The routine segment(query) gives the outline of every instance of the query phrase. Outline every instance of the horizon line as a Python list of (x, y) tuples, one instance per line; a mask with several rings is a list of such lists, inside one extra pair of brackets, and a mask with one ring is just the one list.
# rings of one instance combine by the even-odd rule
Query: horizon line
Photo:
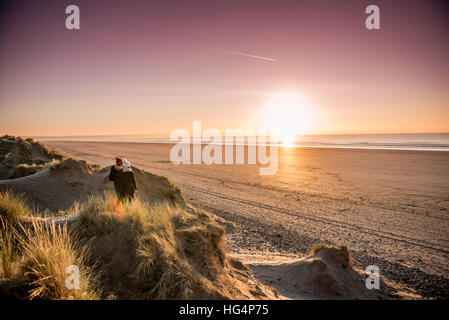
[[(162, 134), (157, 133), (153, 134), (86, 134), (52, 135), (33, 135), (35, 134), (27, 135), (19, 135), (4, 133), (2, 136), (8, 135), (13, 136), (20, 136), (41, 138), (45, 138), (56, 137), (60, 138), (83, 137), (112, 137), (147, 138), (169, 138), (170, 134)], [(394, 135), (417, 134), (449, 134), (449, 131), (445, 131), (431, 132), (425, 131), (427, 132), (389, 132), (367, 133), (316, 133), (298, 134), (295, 136), (326, 136), (349, 135)]]

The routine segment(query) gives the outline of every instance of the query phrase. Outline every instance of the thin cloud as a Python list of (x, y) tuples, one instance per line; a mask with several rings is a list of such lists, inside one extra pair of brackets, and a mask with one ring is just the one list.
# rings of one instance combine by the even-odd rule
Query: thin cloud
[(246, 53), (229, 50), (217, 48), (210, 48), (210, 49), (226, 53), (236, 55), (247, 57), (264, 60), (266, 61), (275, 62), (276, 60), (271, 58), (255, 55)]

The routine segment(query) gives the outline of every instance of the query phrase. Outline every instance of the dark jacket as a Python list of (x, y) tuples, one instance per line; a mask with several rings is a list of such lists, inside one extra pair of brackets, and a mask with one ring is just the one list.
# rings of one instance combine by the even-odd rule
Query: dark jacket
[(119, 199), (127, 198), (131, 199), (134, 195), (134, 194), (137, 189), (136, 181), (135, 180), (134, 173), (131, 171), (124, 172), (120, 167), (112, 166), (109, 176), (109, 180), (114, 182), (114, 186)]

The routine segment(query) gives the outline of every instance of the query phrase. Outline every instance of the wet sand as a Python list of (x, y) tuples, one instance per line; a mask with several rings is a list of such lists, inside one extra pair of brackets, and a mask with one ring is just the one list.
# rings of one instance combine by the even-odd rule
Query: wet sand
[(267, 261), (280, 254), (287, 257), (302, 256), (310, 250), (315, 243), (322, 242), (333, 245), (347, 244), (353, 254), (355, 266), (363, 270), (369, 265), (379, 265), (381, 275), (415, 289), (417, 293), (427, 297), (449, 297), (449, 152), (437, 152), (312, 148), (281, 148), (279, 154), (279, 168), (277, 174), (270, 176), (260, 176), (258, 165), (173, 165), (169, 159), (171, 144), (158, 144), (51, 141), (46, 143), (75, 156), (102, 165), (111, 165), (117, 155), (125, 156), (134, 165), (155, 173), (166, 176), (179, 186), (188, 201), (234, 223), (235, 227), (229, 230), (227, 245), (231, 253), (240, 256), (256, 255), (267, 257)]

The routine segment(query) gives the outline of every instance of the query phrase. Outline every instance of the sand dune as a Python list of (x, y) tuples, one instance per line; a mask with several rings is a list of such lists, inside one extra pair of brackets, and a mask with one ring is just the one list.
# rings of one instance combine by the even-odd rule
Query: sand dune
[(7, 136), (0, 137), (0, 179), (15, 178), (21, 177), (35, 173), (49, 163), (53, 161), (58, 161), (66, 157), (63, 153), (30, 139), (17, 138), (5, 135)]
[(288, 262), (278, 263), (250, 263), (248, 265), (256, 276), (277, 289), (283, 294), (288, 297), (294, 298), (319, 299), (388, 299), (388, 297), (383, 291), (371, 290), (367, 290), (365, 283), (366, 276), (353, 268), (348, 249), (344, 247), (338, 248), (324, 248), (315, 254)]

